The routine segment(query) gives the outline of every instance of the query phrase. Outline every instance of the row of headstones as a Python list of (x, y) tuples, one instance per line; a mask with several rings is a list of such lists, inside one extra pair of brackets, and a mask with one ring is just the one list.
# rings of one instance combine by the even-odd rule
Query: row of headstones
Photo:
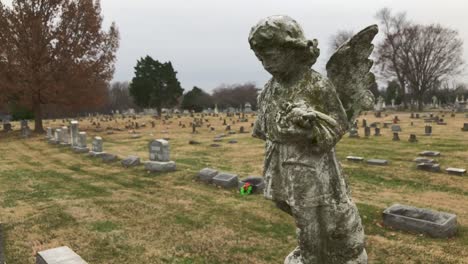
[[(434, 160), (426, 157), (435, 157), (440, 156), (440, 152), (432, 151), (424, 151), (419, 153), (420, 157), (415, 159), (414, 162), (416, 162), (416, 168), (420, 170), (435, 172), (441, 172), (440, 165)], [(454, 175), (461, 176), (465, 175), (467, 171), (466, 169), (450, 167), (445, 170), (448, 174)], [(370, 165), (376, 165), (385, 166), (389, 164), (389, 160), (379, 159), (370, 159), (365, 162)], [(363, 162), (365, 158), (356, 156), (347, 156), (346, 159), (353, 162)]]
[(240, 188), (248, 182), (253, 188), (251, 193), (257, 193), (262, 192), (265, 186), (264, 182), (263, 177), (254, 176), (250, 176), (240, 180), (237, 174), (230, 173), (226, 172), (219, 172), (217, 170), (210, 168), (201, 169), (197, 175), (197, 179), (201, 182), (208, 184), (212, 184), (218, 186), (228, 189), (236, 188)]
[[(396, 204), (384, 210), (383, 215), (383, 220), (384, 226), (395, 229), (409, 232), (425, 234), (437, 238), (447, 238), (456, 235), (457, 231), (457, 216), (449, 213), (434, 211), (429, 209), (397, 204)], [(384, 166), (388, 164), (388, 160), (374, 159), (370, 159), (366, 162), (371, 165), (379, 165)], [(460, 173), (465, 174), (467, 170), (463, 170), (450, 168), (446, 171), (451, 174), (461, 175)], [(363, 157), (347, 156), (348, 161), (360, 162), (365, 161)], [(438, 152), (425, 151), (420, 153), (420, 155), (437, 155)], [(421, 158), (414, 160), (420, 165)]]
[[(87, 136), (86, 132), (79, 132), (78, 127), (78, 121), (71, 121), (70, 133), (68, 127), (64, 127), (57, 129), (47, 128), (47, 138), (50, 144), (59, 144), (65, 146), (71, 146), (72, 150), (77, 153), (88, 153), (89, 156), (101, 158), (104, 162), (114, 162), (119, 158), (115, 155), (104, 152), (103, 147), (103, 139), (98, 136), (93, 138), (91, 151), (87, 146)], [(170, 149), (169, 142), (163, 139), (158, 139), (150, 142), (148, 146), (149, 150), (149, 158), (150, 160), (144, 163), (146, 169), (152, 172), (164, 172), (173, 171), (177, 168), (175, 162), (170, 160)], [(136, 156), (129, 156), (120, 162), (124, 167), (130, 167), (140, 165), (140, 159)]]

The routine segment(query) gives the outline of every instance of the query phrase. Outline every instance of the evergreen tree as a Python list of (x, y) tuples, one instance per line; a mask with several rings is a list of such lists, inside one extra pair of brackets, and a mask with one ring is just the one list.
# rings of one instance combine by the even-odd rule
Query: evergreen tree
[(183, 98), (182, 103), (181, 105), (182, 109), (191, 110), (195, 110), (193, 111), (199, 112), (206, 108), (211, 107), (214, 105), (212, 97), (201, 89), (195, 86), (192, 90), (186, 93)]
[(161, 109), (164, 107), (168, 108), (173, 107), (177, 104), (179, 97), (183, 94), (183, 89), (176, 77), (177, 73), (173, 68), (171, 62), (161, 63), (147, 55), (146, 57), (140, 59), (135, 67), (135, 75), (130, 86), (130, 95), (134, 98), (135, 104), (143, 108), (156, 108), (159, 114), (161, 113)]

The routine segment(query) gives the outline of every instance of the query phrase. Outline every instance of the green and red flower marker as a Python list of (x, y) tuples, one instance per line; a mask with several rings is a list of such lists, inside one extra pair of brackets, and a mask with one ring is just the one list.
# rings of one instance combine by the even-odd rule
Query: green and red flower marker
[(250, 195), (252, 192), (253, 191), (253, 187), (251, 183), (247, 182), (240, 188), (240, 194), (243, 195)]

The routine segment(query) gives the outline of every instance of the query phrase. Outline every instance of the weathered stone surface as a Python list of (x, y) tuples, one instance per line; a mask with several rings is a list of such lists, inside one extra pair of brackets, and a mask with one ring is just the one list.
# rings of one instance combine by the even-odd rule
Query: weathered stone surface
[(87, 264), (87, 262), (85, 261), (78, 255), (69, 248), (67, 247), (61, 247), (38, 252), (36, 258), (36, 264)]
[(353, 156), (348, 156), (345, 158), (349, 161), (356, 162), (360, 162), (364, 161), (364, 158), (363, 157)]
[(92, 146), (92, 152), (99, 153), (103, 152), (103, 141), (101, 137), (96, 137), (93, 139)]
[(263, 177), (257, 176), (249, 176), (245, 178), (240, 180), (239, 183), (238, 188), (239, 188), (243, 187), (245, 183), (250, 183), (252, 186), (252, 193), (262, 193), (265, 187), (265, 183)]
[(439, 164), (429, 163), (420, 163), (418, 164), (417, 165), (417, 169), (426, 171), (435, 172), (440, 172), (440, 166)]
[(239, 176), (235, 174), (227, 173), (223, 172), (216, 175), (212, 180), (212, 181), (215, 185), (220, 186), (226, 188), (237, 188), (239, 180), (238, 177)]
[(198, 145), (202, 143), (199, 142), (194, 140), (190, 140), (189, 143), (191, 145)]
[(209, 147), (215, 147), (213, 148), (221, 147), (221, 145), (219, 144), (214, 143), (209, 145), (211, 146)]
[(440, 152), (434, 151), (422, 151), (424, 152), (420, 152), (419, 155), (420, 156), (433, 157), (440, 156)]
[(158, 161), (148, 161), (144, 163), (145, 167), (145, 169), (151, 172), (166, 172), (175, 171), (176, 169), (176, 163), (173, 161), (166, 162)]
[(74, 120), (70, 122), (70, 130), (71, 142), (71, 146), (74, 147), (78, 146), (78, 134), (79, 132), (78, 123), (79, 125), (78, 121)]
[(166, 162), (170, 161), (170, 152), (169, 143), (167, 140), (161, 139), (157, 139), (159, 140), (154, 140), (149, 143), (149, 157), (151, 161), (159, 161)]
[(449, 174), (460, 176), (462, 176), (466, 174), (466, 169), (454, 168), (447, 168), (446, 171)]
[(213, 179), (218, 173), (218, 171), (214, 169), (208, 168), (204, 168), (197, 175), (199, 180), (206, 183), (211, 183)]
[(137, 156), (129, 156), (127, 157), (121, 161), (122, 166), (127, 167), (132, 167), (140, 165), (140, 158)]
[(235, 144), (239, 142), (236, 140), (229, 140), (228, 143), (231, 144)]
[(414, 162), (419, 163), (435, 163), (437, 162), (433, 159), (426, 158), (422, 157), (417, 157), (419, 158), (415, 158), (414, 161)]
[(394, 132), (401, 132), (402, 130), (400, 126), (401, 125), (392, 125), (391, 129), (393, 133)]
[(319, 54), (317, 40), (307, 40), (297, 22), (286, 16), (274, 16), (263, 20), (252, 29), (249, 39), (249, 43), (266, 70), (274, 76), (265, 86), (258, 98), (257, 111), (257, 119), (253, 128), (253, 135), (266, 141), (266, 159), (264, 171), (265, 188), (264, 197), (274, 200), (278, 207), (289, 214), (293, 211), (297, 227), (299, 248), (286, 258), (285, 263), (309, 264), (314, 263), (341, 264), (345, 263), (362, 264), (367, 263), (367, 256), (364, 246), (364, 233), (356, 207), (349, 196), (349, 191), (338, 163), (334, 148), (336, 144), (349, 129), (361, 111), (373, 107), (373, 95), (368, 89), (371, 84), (372, 76), (369, 71), (372, 64), (368, 59), (373, 49), (371, 42), (378, 31), (376, 25), (366, 28), (341, 46), (327, 64), (328, 79), (311, 69)]
[(432, 237), (439, 238), (445, 238), (454, 236), (457, 231), (457, 215), (441, 212), (434, 211), (427, 209), (419, 208), (397, 204), (396, 204), (386, 209), (383, 213), (383, 222), (385, 226), (400, 230), (426, 234)]
[(117, 155), (112, 154), (108, 153), (103, 153), (98, 156), (102, 159), (103, 162), (108, 163), (114, 162), (118, 160), (118, 159)]
[(368, 161), (367, 159), (367, 164), (371, 165), (375, 165), (384, 166), (388, 165), (388, 161), (387, 160), (379, 159), (369, 159)]

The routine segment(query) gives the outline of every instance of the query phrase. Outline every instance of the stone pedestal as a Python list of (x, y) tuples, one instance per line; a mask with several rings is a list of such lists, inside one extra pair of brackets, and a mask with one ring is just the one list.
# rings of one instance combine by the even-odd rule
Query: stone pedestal
[(148, 161), (144, 163), (145, 167), (145, 169), (151, 172), (166, 172), (175, 171), (176, 169), (176, 163), (173, 161), (166, 162), (154, 161)]

